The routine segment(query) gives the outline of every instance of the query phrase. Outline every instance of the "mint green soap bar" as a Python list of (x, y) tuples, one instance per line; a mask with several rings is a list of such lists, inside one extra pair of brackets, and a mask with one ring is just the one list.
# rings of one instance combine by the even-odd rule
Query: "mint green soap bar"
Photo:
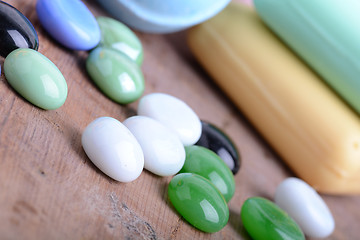
[(244, 227), (251, 237), (255, 240), (303, 240), (305, 239), (304, 235), (302, 231), (295, 221), (283, 210), (274, 203), (264, 198), (258, 197), (251, 197), (246, 200), (243, 205), (241, 211), (241, 217)]
[(233, 197), (235, 190), (235, 183), (233, 175), (231, 171), (220, 157), (212, 151), (204, 147), (193, 145), (185, 147), (186, 155), (185, 163), (180, 171), (182, 173), (194, 173), (199, 175), (207, 179), (215, 185), (222, 194), (227, 202)]
[(103, 93), (115, 102), (122, 104), (127, 104), (135, 101), (143, 94), (145, 86), (143, 75), (140, 68), (136, 63), (119, 51), (104, 47), (98, 47), (92, 51), (91, 51), (86, 61), (86, 69), (91, 78)]
[(107, 17), (96, 17), (97, 21), (99, 25), (101, 32), (101, 38), (100, 45), (112, 48), (122, 52), (129, 57), (134, 61), (135, 61), (140, 67), (143, 61), (143, 50), (141, 42), (132, 30), (122, 23), (114, 19)]
[(63, 105), (67, 97), (67, 84), (62, 74), (56, 66), (50, 60), (40, 53), (32, 49), (21, 48), (13, 51), (6, 57), (4, 64), (4, 70), (5, 76), (8, 82), (20, 95), (33, 104), (43, 109), (49, 110), (58, 108)]
[(356, 0), (339, 1), (319, 0), (314, 1), (312, 0), (254, 0), (254, 4), (257, 12), (267, 25), (281, 38), (323, 78), (340, 96), (360, 114), (360, 103), (359, 99), (360, 87), (360, 33), (359, 29), (360, 17), (360, 1)]
[(229, 210), (226, 202), (221, 193), (217, 190), (215, 186), (206, 179), (196, 174), (188, 173), (182, 173), (175, 176), (170, 182), (168, 188), (168, 195), (171, 202), (175, 208), (184, 218), (187, 221), (192, 225), (202, 231), (211, 233), (219, 231), (227, 224), (229, 217)]

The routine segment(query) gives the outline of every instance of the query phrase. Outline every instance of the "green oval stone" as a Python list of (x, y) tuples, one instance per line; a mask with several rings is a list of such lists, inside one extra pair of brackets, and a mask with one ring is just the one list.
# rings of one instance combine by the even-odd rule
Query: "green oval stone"
[(196, 174), (188, 173), (183, 173), (175, 176), (170, 182), (168, 188), (168, 195), (171, 202), (177, 211), (192, 225), (202, 231), (207, 232), (216, 232), (222, 229), (227, 224), (229, 217), (229, 210), (226, 201), (216, 187), (206, 179)]
[(194, 173), (199, 175), (207, 179), (215, 185), (223, 195), (227, 202), (233, 197), (235, 190), (235, 183), (233, 175), (231, 171), (221, 158), (216, 154), (212, 151), (204, 147), (193, 145), (185, 147), (186, 153), (186, 158), (183, 167), (180, 171), (182, 173)]
[(244, 226), (247, 231), (252, 238), (256, 240), (264, 239), (271, 240), (304, 240), (305, 238), (303, 233), (300, 228), (294, 220), (283, 210), (274, 203), (266, 199), (259, 197), (253, 197), (246, 200), (243, 205), (241, 211), (241, 218)]
[(62, 74), (56, 66), (50, 60), (40, 53), (32, 49), (19, 48), (13, 51), (6, 57), (4, 64), (4, 70), (5, 76), (8, 82), (20, 95), (33, 104), (43, 109), (56, 109), (63, 105), (67, 96), (67, 84)]
[(125, 104), (130, 103), (138, 99), (144, 91), (144, 79), (140, 68), (137, 64), (120, 52), (107, 47), (98, 47), (89, 53), (86, 63), (86, 68), (89, 75), (102, 92), (111, 99), (121, 104)]
[(101, 38), (100, 45), (112, 48), (118, 50), (122, 52), (128, 56), (140, 66), (143, 61), (143, 50), (141, 42), (132, 30), (122, 23), (114, 19), (106, 17), (96, 17), (97, 21), (101, 30)]

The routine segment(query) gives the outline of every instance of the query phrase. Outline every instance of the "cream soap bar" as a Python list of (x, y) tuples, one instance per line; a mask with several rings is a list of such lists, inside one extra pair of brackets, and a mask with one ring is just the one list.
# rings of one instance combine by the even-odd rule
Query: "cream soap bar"
[(188, 33), (189, 46), (196, 57), (214, 79), (263, 135), (293, 171), (320, 192), (334, 194), (360, 194), (360, 119), (338, 96), (292, 52), (266, 27), (251, 7), (233, 3), (215, 17), (206, 22), (191, 29)]
[(331, 0), (278, 0), (274, 1), (264, 0), (254, 0), (255, 7), (259, 15), (269, 27), (293, 49), (318, 73), (333, 87), (335, 91), (341, 95), (359, 114), (360, 112), (360, 57), (360, 31), (359, 27), (360, 17), (360, 0), (335, 1)]

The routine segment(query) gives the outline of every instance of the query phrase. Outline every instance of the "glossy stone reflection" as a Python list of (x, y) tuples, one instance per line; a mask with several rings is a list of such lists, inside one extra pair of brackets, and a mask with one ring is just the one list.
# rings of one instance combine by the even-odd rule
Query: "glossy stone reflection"
[(240, 165), (240, 156), (235, 146), (228, 136), (218, 128), (211, 124), (201, 120), (202, 126), (202, 134), (199, 140), (196, 144), (197, 145), (205, 147), (211, 150), (220, 156), (221, 158), (231, 170), (235, 175), (239, 171)]
[(194, 173), (199, 175), (209, 180), (222, 194), (227, 202), (233, 197), (235, 190), (235, 184), (234, 177), (230, 170), (219, 156), (212, 151), (206, 148), (201, 146), (194, 146), (186, 146), (185, 149), (186, 153), (186, 157), (184, 165), (180, 171), (182, 173)]
[(186, 220), (195, 227), (205, 232), (215, 232), (219, 231), (227, 224), (229, 217), (229, 210), (226, 201), (216, 187), (206, 179), (196, 174), (188, 173), (182, 173), (175, 176), (170, 182), (168, 188), (168, 195), (171, 202), (175, 208), (184, 218)]
[(96, 18), (100, 28), (101, 32), (101, 36), (100, 45), (115, 49), (123, 53), (129, 57), (134, 61), (135, 61), (140, 67), (143, 61), (143, 48), (141, 43), (139, 39), (136, 35), (132, 30), (122, 23), (114, 19), (102, 16)]
[(8, 82), (20, 95), (33, 104), (43, 109), (49, 110), (52, 109), (56, 109), (63, 105), (67, 97), (67, 84), (65, 79), (57, 67), (50, 60), (40, 53), (32, 49), (24, 48), (20, 49), (13, 50), (5, 59), (4, 64), (4, 70), (5, 76)]
[(136, 101), (141, 96), (144, 91), (145, 84), (143, 75), (139, 66), (135, 62), (119, 51), (110, 48), (102, 47), (96, 47), (89, 55), (86, 61), (86, 69), (91, 78), (101, 91), (112, 100), (121, 104), (127, 104)]
[(28, 19), (19, 11), (15, 8), (8, 4), (4, 2), (0, 1), (0, 56), (6, 57), (9, 53), (18, 48), (31, 48), (37, 51), (39, 42), (37, 34), (34, 28)]
[(304, 240), (305, 238), (303, 233), (300, 228), (294, 220), (284, 211), (274, 203), (264, 198), (258, 197), (251, 197), (246, 200), (243, 205), (241, 211), (241, 219), (246, 230), (249, 234), (254, 240), (260, 240), (264, 239), (271, 240)]

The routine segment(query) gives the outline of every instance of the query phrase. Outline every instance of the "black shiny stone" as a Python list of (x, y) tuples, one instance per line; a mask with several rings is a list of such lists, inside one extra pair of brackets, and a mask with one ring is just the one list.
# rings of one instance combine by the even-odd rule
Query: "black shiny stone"
[(223, 132), (218, 128), (211, 124), (203, 121), (201, 121), (202, 125), (202, 134), (199, 140), (196, 145), (202, 146), (211, 150), (221, 157), (228, 167), (230, 168), (234, 175), (239, 171), (240, 167), (240, 156), (238, 151), (233, 143), (229, 137)]
[(37, 34), (34, 28), (29, 20), (19, 11), (15, 8), (8, 4), (0, 0), (0, 56), (6, 57), (9, 53), (18, 48), (31, 48), (37, 51), (39, 43)]

